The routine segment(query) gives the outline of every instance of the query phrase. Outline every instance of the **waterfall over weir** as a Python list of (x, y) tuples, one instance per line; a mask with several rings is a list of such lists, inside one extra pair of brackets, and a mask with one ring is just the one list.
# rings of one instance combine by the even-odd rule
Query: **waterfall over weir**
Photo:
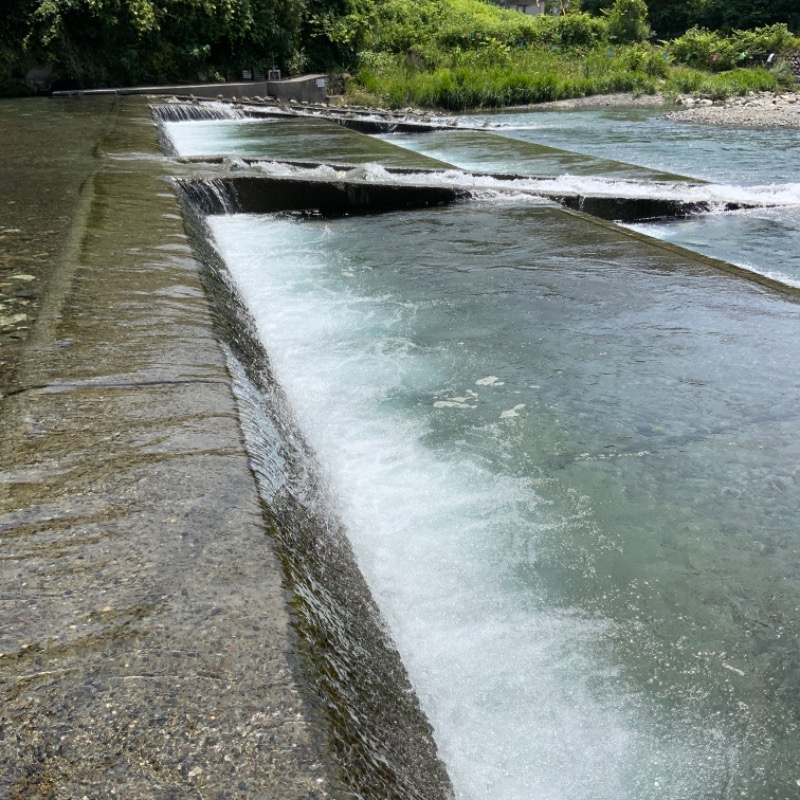
[(228, 362), (251, 464), (271, 521), (271, 532), (283, 564), (290, 593), (305, 671), (330, 726), (331, 743), (341, 767), (341, 780), (356, 797), (407, 800), (447, 800), (453, 792), (432, 744), (430, 725), (419, 710), (418, 702), (379, 613), (353, 557), (352, 550), (325, 485), (325, 478), (295, 421), (293, 412), (274, 377), (251, 317), (216, 250), (208, 245), (209, 232), (197, 211), (197, 196), (185, 195), (184, 212), (197, 249), (206, 268), (205, 279), (214, 303), (218, 328), (227, 344)]
[[(245, 434), (293, 593), (305, 658), (354, 793), (375, 798), (446, 796), (449, 787), (426, 736), (426, 720), (459, 800), (769, 800), (792, 797), (800, 780), (798, 678), (800, 481), (797, 427), (800, 384), (790, 368), (799, 340), (800, 309), (794, 299), (724, 273), (712, 261), (523, 196), (473, 194), (415, 208), (402, 204), (366, 216), (370, 193), (333, 174), (326, 183), (356, 204), (346, 215), (272, 212), (321, 210), (303, 198), (286, 203), (282, 181), (249, 174), (181, 183), (200, 242), (206, 241), (209, 282), (229, 347)], [(315, 138), (291, 138), (303, 128), (269, 124), (263, 140), (285, 157), (343, 163), (343, 152), (369, 154), (372, 142), (313, 126)], [(248, 125), (219, 135), (207, 155), (237, 155), (237, 133), (252, 153), (259, 133)]]
[(205, 102), (201, 104), (178, 103), (155, 105), (151, 106), (152, 111), (157, 120), (161, 122), (176, 122), (222, 120), (232, 120), (244, 118), (244, 114), (233, 105), (221, 103), (215, 104)]

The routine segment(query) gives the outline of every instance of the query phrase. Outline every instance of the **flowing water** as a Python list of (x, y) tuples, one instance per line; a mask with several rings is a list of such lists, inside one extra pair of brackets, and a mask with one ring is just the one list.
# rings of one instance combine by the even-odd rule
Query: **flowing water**
[[(634, 226), (643, 233), (728, 261), (793, 285), (800, 285), (800, 130), (714, 128), (711, 136), (708, 127), (671, 122), (652, 110), (635, 109), (623, 111), (559, 111), (497, 114), (469, 118), (469, 123), (490, 126), (482, 132), (388, 135), (381, 138), (467, 169), (555, 176), (595, 176), (599, 174), (615, 179), (638, 179), (644, 184), (677, 174), (717, 185), (709, 190), (712, 198), (765, 205), (761, 208), (743, 211), (735, 215), (708, 215), (687, 221)], [(575, 153), (554, 156), (542, 148), (567, 148)]]
[[(234, 214), (209, 218), (213, 237), (253, 318), (298, 423), (322, 465), (336, 508), (430, 721), (459, 798), (513, 800), (788, 800), (800, 794), (800, 436), (800, 373), (793, 367), (800, 337), (800, 304), (675, 253), (541, 204), (479, 200), (432, 210), (330, 220)], [(778, 147), (760, 179), (753, 169), (766, 139), (698, 129), (686, 134), (707, 153), (692, 163), (668, 159), (637, 126), (667, 125), (648, 117), (594, 113), (491, 117), (514, 125), (513, 138), (564, 146), (565, 128), (577, 132), (570, 144), (590, 155), (742, 186), (792, 182)], [(302, 137), (287, 123), (187, 122), (167, 126), (181, 155), (215, 153), (328, 160), (356, 151), (364, 159), (413, 164), (413, 153), (371, 155), (389, 144), (350, 133)], [(463, 164), (441, 134), (387, 138), (461, 167), (479, 167), (480, 152)], [(493, 170), (513, 160), (511, 127), (495, 129), (480, 143)], [(729, 247), (747, 214), (706, 216), (682, 226), (727, 219)], [(759, 211), (791, 230), (793, 208)], [(794, 254), (789, 244), (781, 269), (789, 270)], [(526, 173), (526, 163), (516, 160), (508, 171)]]
[(436, 166), (441, 164), (429, 158), (418, 156), (374, 138), (357, 134), (336, 124), (310, 119), (298, 120), (271, 119), (267, 120), (216, 120), (190, 123), (180, 122), (167, 123), (165, 127), (178, 153), (183, 157), (217, 155), (306, 161), (316, 160), (334, 163), (352, 163), (377, 162), (389, 166), (405, 167)]

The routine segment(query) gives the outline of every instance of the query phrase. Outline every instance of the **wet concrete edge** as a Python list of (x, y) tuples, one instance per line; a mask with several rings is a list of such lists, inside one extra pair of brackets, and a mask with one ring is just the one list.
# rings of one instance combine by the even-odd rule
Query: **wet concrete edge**
[(612, 221), (601, 218), (581, 210), (565, 207), (563, 211), (598, 226), (614, 230), (621, 235), (641, 242), (654, 248), (663, 250), (679, 256), (687, 261), (698, 263), (735, 277), (758, 285), (773, 292), (777, 292), (789, 298), (800, 301), (800, 286), (794, 286), (714, 257), (705, 255), (678, 245), (655, 238), (641, 232), (627, 228)]
[[(297, 650), (280, 561), (266, 533), (264, 515), (243, 442), (224, 351), (219, 345), (199, 271), (174, 197), (165, 184), (155, 142), (155, 129), (143, 104), (125, 100), (113, 110), (115, 126), (102, 143), (96, 171), (85, 180), (70, 234), (19, 364), (15, 389), (0, 404), (0, 438), (4, 453), (0, 477), (0, 605), (0, 798), (114, 797), (315, 798), (340, 795), (325, 724), (298, 682)], [(138, 150), (141, 159), (112, 161), (107, 153)]]

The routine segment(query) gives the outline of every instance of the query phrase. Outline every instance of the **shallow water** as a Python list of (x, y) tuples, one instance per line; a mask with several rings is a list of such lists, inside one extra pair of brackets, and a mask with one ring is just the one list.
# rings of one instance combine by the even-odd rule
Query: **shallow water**
[(365, 575), (409, 670), (459, 798), (517, 800), (685, 800), (793, 798), (800, 787), (800, 652), (800, 441), (797, 436), (800, 377), (792, 365), (799, 341), (800, 305), (686, 258), (550, 208), (475, 201), (442, 209), (330, 221), (235, 215), (210, 218), (214, 238), (257, 325), (278, 381), (323, 469)]
[(404, 167), (425, 167), (440, 166), (439, 162), (386, 144), (379, 139), (362, 135), (333, 123), (320, 120), (305, 119), (299, 120), (268, 119), (256, 120), (229, 119), (194, 122), (177, 122), (165, 124), (165, 128), (178, 153), (183, 157), (216, 155), (306, 161), (313, 160), (333, 163), (356, 164), (367, 162), (379, 162), (387, 166)]
[(684, 124), (667, 120), (661, 110), (643, 109), (592, 111), (555, 111), (499, 114), (485, 118), (497, 126), (496, 132), (511, 138), (569, 149), (603, 158), (618, 159), (656, 170), (663, 170), (719, 182), (722, 176), (729, 181), (745, 185), (783, 183), (797, 178), (797, 160), (800, 149), (800, 131), (788, 129), (741, 129)]
[[(646, 189), (648, 183), (676, 174), (713, 183), (709, 194), (729, 201), (762, 204), (766, 207), (742, 213), (735, 218), (714, 213), (685, 222), (636, 226), (641, 232), (716, 257), (796, 286), (800, 281), (800, 130), (740, 129), (682, 124), (665, 119), (662, 111), (650, 109), (516, 112), (468, 117), (463, 121), (488, 126), (484, 131), (449, 134), (394, 134), (381, 137), (400, 146), (441, 159), (467, 170), (488, 169), (499, 172), (567, 176), (605, 176), (615, 180), (639, 180)], [(574, 155), (548, 156), (541, 145), (574, 151)]]

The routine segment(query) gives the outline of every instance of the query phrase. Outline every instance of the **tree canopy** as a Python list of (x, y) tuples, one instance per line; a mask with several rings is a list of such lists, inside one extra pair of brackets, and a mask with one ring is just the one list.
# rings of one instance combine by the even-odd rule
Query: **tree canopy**
[(570, 12), (564, 17), (532, 17), (498, 8), (491, 0), (5, 0), (0, 36), (0, 93), (58, 86), (83, 87), (234, 78), (246, 69), (265, 70), (274, 64), (287, 73), (353, 67), (364, 53), (396, 52), (415, 48), (505, 46), (534, 41), (577, 46), (589, 45), (606, 36), (612, 42), (641, 41), (654, 28), (658, 39), (673, 38), (694, 27), (725, 31), (784, 23), (795, 32), (800, 32), (800, 7), (797, 0), (648, 0), (587, 0), (569, 0), (561, 5)]
[[(670, 39), (677, 37), (693, 27), (704, 27), (727, 33), (733, 30), (751, 29), (785, 22), (794, 33), (800, 33), (800, 4), (795, 0), (647, 0), (648, 17), (659, 38)], [(614, 0), (582, 0), (582, 9), (598, 15), (613, 4)]]

